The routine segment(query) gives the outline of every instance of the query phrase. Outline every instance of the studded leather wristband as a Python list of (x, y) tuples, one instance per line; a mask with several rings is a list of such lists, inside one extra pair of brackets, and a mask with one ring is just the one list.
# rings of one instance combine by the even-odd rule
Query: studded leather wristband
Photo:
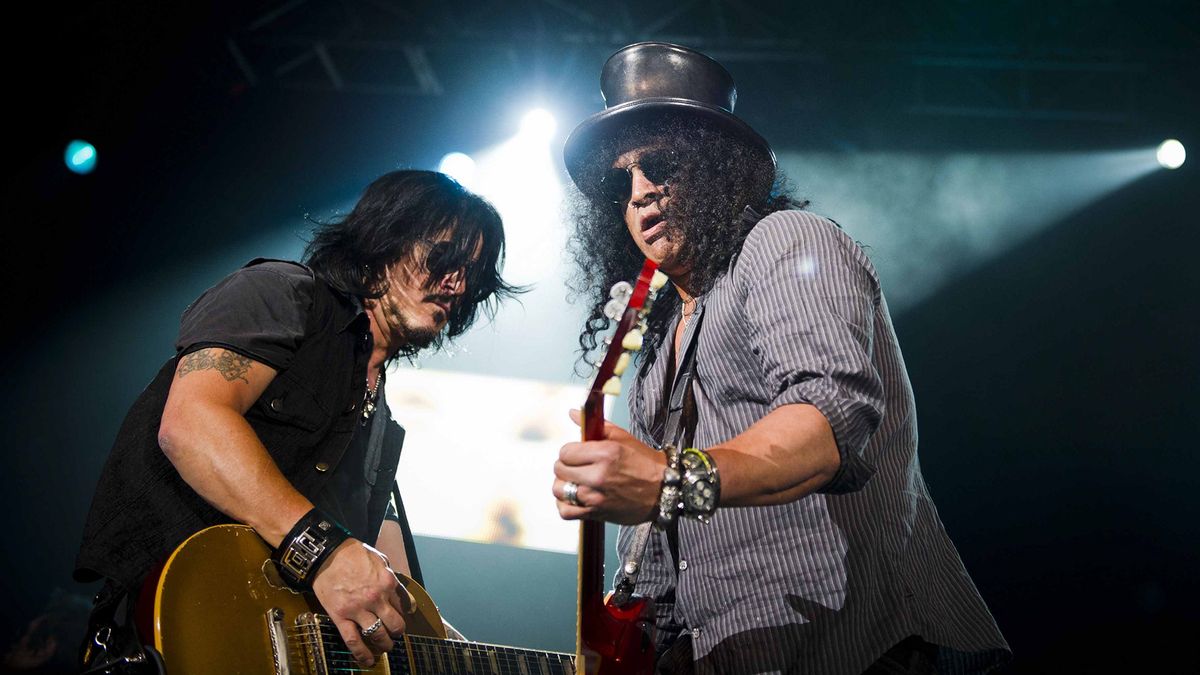
[(658, 512), (654, 524), (661, 529), (667, 528), (676, 518), (681, 508), (681, 494), (680, 490), (682, 477), (680, 470), (680, 453), (673, 445), (667, 444), (662, 448), (667, 460), (667, 465), (664, 471), (664, 476), (659, 497)]
[(294, 590), (311, 591), (313, 578), (323, 563), (343, 541), (351, 537), (350, 533), (335, 521), (314, 508), (304, 515), (292, 528), (273, 553), (272, 558), (277, 563), (281, 578)]

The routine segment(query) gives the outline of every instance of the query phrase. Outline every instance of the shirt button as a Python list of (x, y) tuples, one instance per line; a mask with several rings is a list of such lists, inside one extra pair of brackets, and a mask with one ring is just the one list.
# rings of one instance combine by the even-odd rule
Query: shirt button
[(693, 628), (691, 631), (691, 635), (693, 639), (695, 639), (699, 638), (701, 631), (699, 628)]
[(686, 571), (688, 567), (688, 564), (686, 560), (680, 560), (678, 564), (678, 569), (681, 571)]
[(323, 473), (327, 472), (329, 468), (328, 464), (324, 462), (321, 462), (315, 465), (316, 471)]
[(269, 405), (272, 410), (276, 412), (281, 412), (283, 408), (283, 400), (281, 396), (272, 400)]

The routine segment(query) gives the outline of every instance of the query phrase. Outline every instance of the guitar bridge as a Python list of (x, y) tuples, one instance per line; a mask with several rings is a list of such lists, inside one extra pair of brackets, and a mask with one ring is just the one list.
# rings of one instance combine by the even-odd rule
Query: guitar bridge
[(278, 608), (271, 608), (264, 614), (267, 625), (267, 631), (272, 653), (275, 675), (290, 675), (290, 671), (286, 631), (283, 621), (284, 615), (282, 610)]
[(295, 622), (298, 647), (298, 652), (307, 667), (306, 671), (319, 675), (329, 675), (327, 667), (327, 645), (324, 633), (322, 629), (322, 616), (311, 612), (306, 612), (298, 615)]

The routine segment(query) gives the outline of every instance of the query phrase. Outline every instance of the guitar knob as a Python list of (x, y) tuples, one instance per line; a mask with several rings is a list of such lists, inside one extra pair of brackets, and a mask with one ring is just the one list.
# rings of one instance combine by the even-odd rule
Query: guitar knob
[(650, 289), (657, 291), (666, 285), (668, 277), (660, 271), (656, 270), (652, 276), (649, 285)]
[(628, 351), (636, 351), (640, 350), (643, 344), (643, 336), (641, 332), (632, 329), (631, 331), (627, 332), (622, 341), (622, 347)]
[(619, 357), (614, 367), (613, 371), (616, 376), (621, 376), (626, 369), (631, 359), (630, 355), (627, 353), (622, 353)]
[(602, 392), (607, 395), (615, 397), (620, 395), (621, 389), (621, 382), (619, 377), (613, 376), (606, 381), (602, 389)]
[(613, 299), (607, 302), (603, 311), (605, 316), (614, 321), (619, 321), (624, 311), (626, 306), (625, 302), (619, 299)]

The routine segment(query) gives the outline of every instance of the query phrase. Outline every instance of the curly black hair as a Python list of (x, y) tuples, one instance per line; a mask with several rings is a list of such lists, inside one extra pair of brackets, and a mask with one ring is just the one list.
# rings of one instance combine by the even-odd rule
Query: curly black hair
[[(651, 123), (631, 125), (593, 150), (577, 178), (577, 186), (568, 203), (574, 227), (567, 248), (577, 267), (569, 284), (574, 297), (590, 300), (593, 304), (579, 338), (581, 361), (599, 344), (599, 333), (609, 325), (603, 311), (610, 287), (618, 281), (634, 279), (645, 259), (628, 232), (623, 219), (623, 207), (612, 203), (595, 188), (615, 157), (638, 148), (668, 148), (680, 162), (669, 185), (669, 200), (663, 204), (667, 225), (682, 242), (678, 260), (681, 267), (689, 270), (689, 290), (697, 296), (706, 292), (728, 271), (756, 219), (743, 217), (748, 206), (760, 217), (779, 210), (804, 208), (808, 202), (791, 197), (768, 152), (695, 118), (669, 114)], [(662, 342), (681, 301), (676, 293), (662, 292), (648, 318), (647, 349), (643, 352), (650, 357)]]
[[(317, 226), (305, 250), (303, 261), (335, 288), (359, 298), (379, 298), (385, 292), (387, 268), (410, 253), (419, 242), (430, 242), (437, 234), (452, 232), (448, 246), (431, 246), (426, 259), (419, 261), (428, 273), (431, 288), (446, 274), (460, 268), (466, 268), (466, 296), (451, 309), (445, 330), (431, 344), (435, 349), (466, 331), (476, 320), (480, 311), (492, 319), (500, 301), (522, 293), (527, 289), (507, 283), (501, 276), (506, 242), (500, 215), (487, 200), (471, 192), (443, 173), (419, 170), (397, 170), (384, 175), (370, 184), (348, 216), (329, 222), (314, 221)], [(409, 344), (397, 356), (412, 357), (423, 347)], [(478, 246), (480, 256), (472, 262)]]

